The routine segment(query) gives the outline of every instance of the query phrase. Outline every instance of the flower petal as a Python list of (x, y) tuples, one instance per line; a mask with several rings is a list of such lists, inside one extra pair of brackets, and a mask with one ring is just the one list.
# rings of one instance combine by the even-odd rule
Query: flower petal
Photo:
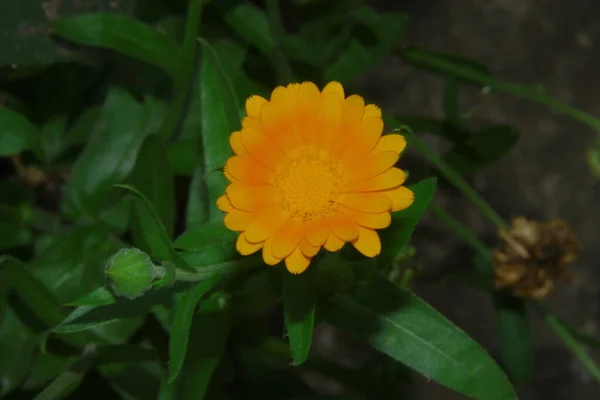
[(336, 94), (330, 93), (323, 96), (318, 112), (319, 128), (320, 128), (318, 134), (317, 141), (321, 148), (327, 150), (331, 149), (336, 137), (339, 135), (339, 127), (341, 119), (341, 102)]
[(224, 225), (229, 229), (233, 231), (243, 231), (253, 222), (256, 217), (256, 213), (237, 210), (232, 211), (227, 213), (224, 218)]
[(384, 126), (383, 120), (379, 117), (372, 117), (363, 119), (360, 132), (357, 143), (361, 151), (361, 155), (367, 154), (375, 147), (382, 135)]
[(330, 94), (335, 94), (338, 98), (340, 103), (345, 98), (343, 86), (338, 82), (337, 81), (333, 81), (331, 82), (330, 82), (323, 88), (322, 93), (323, 96)]
[(299, 274), (305, 271), (308, 267), (310, 263), (311, 259), (303, 254), (299, 247), (296, 247), (293, 251), (285, 260), (286, 267), (289, 272), (293, 274)]
[(345, 243), (345, 241), (344, 241), (333, 234), (330, 234), (323, 247), (327, 250), (331, 252), (335, 252), (340, 250), (342, 248)]
[(263, 97), (256, 95), (254, 95), (249, 97), (246, 101), (245, 106), (247, 114), (250, 116), (256, 117), (260, 115), (261, 107), (268, 101)]
[(406, 148), (407, 141), (402, 135), (396, 134), (388, 134), (381, 137), (379, 141), (373, 150), (371, 154), (387, 151), (393, 151), (399, 154)]
[(339, 213), (337, 213), (330, 216), (327, 222), (330, 229), (332, 233), (341, 239), (345, 241), (350, 241), (356, 239), (358, 236), (358, 225), (357, 225), (346, 217)]
[(361, 181), (378, 175), (393, 167), (399, 158), (399, 154), (393, 151), (386, 151), (384, 152), (372, 153), (360, 162), (355, 164), (346, 171), (347, 183), (352, 183)]
[(390, 211), (392, 207), (392, 202), (390, 198), (381, 193), (371, 193), (367, 192), (365, 193), (354, 193), (346, 194), (340, 197), (339, 203), (348, 208), (359, 211), (370, 213), (382, 213)]
[(241, 139), (244, 147), (251, 156), (266, 167), (274, 170), (281, 162), (284, 156), (284, 155), (280, 148), (272, 141), (268, 138), (262, 130), (252, 127), (242, 129), (241, 134)]
[(346, 217), (355, 223), (364, 227), (375, 229), (381, 229), (385, 228), (389, 226), (391, 222), (391, 216), (389, 212), (379, 213), (367, 213), (354, 210), (347, 208), (342, 208), (341, 211)]
[(343, 193), (378, 191), (395, 188), (403, 184), (406, 179), (406, 174), (401, 169), (393, 167), (378, 175), (362, 181), (349, 184), (343, 189)]
[(264, 242), (263, 251), (262, 253), (263, 259), (267, 265), (275, 265), (282, 261), (282, 258), (275, 258), (272, 253), (272, 237), (271, 237)]
[(301, 137), (304, 143), (308, 145), (316, 144), (317, 142), (316, 122), (317, 122), (318, 109), (321, 102), (321, 94), (317, 86), (311, 82), (304, 82), (299, 87), (296, 99), (296, 108), (295, 125), (299, 131)]
[(359, 236), (355, 241), (351, 242), (354, 247), (360, 252), (364, 255), (368, 257), (375, 257), (381, 253), (381, 242), (376, 230), (360, 227)]
[(277, 209), (267, 209), (257, 215), (257, 218), (246, 228), (245, 233), (247, 240), (251, 242), (263, 242), (275, 234), (287, 220), (290, 217)]
[(373, 104), (369, 104), (365, 106), (365, 108), (363, 116), (363, 121), (368, 118), (372, 117), (376, 117), (381, 118), (382, 116), (381, 109), (376, 105)]
[(243, 145), (241, 139), (241, 132), (239, 131), (235, 131), (230, 135), (229, 142), (232, 149), (234, 153), (238, 155), (242, 155), (246, 154), (246, 150)]
[(216, 204), (219, 209), (224, 212), (230, 212), (234, 210), (234, 209), (226, 195), (221, 195), (217, 200)]
[(314, 257), (318, 252), (321, 247), (319, 246), (313, 246), (309, 243), (308, 242), (306, 238), (304, 238), (300, 240), (299, 246), (303, 254), (308, 257)]
[(285, 153), (291, 152), (297, 148), (300, 144), (293, 132), (289, 122), (283, 113), (281, 107), (277, 107), (274, 103), (266, 103), (261, 110), (261, 119), (263, 123), (266, 136), (274, 142)]
[(391, 199), (392, 205), (391, 211), (393, 212), (402, 210), (407, 208), (414, 203), (414, 193), (409, 189), (403, 186), (397, 188), (387, 191), (380, 192), (385, 195)]
[(304, 223), (301, 221), (290, 217), (275, 234), (272, 241), (272, 253), (275, 258), (285, 258), (298, 246), (304, 230)]
[(342, 103), (342, 126), (356, 126), (360, 125), (364, 112), (364, 100), (361, 96), (355, 95), (351, 95), (345, 99)]
[(231, 181), (229, 182), (233, 182), (237, 181), (229, 172), (224, 169), (223, 168), (223, 173), (227, 180)]
[(245, 128), (253, 127), (259, 129), (263, 129), (263, 125), (262, 122), (259, 117), (255, 117), (247, 116), (243, 118), (242, 123), (242, 127)]
[(269, 184), (272, 180), (272, 171), (249, 156), (233, 156), (228, 159), (224, 169), (234, 178), (242, 182), (253, 184)]
[(236, 244), (236, 248), (238, 252), (242, 255), (249, 255), (255, 253), (263, 247), (263, 243), (252, 243), (247, 240), (243, 231), (238, 237)]
[(321, 220), (314, 220), (307, 224), (306, 229), (306, 237), (308, 242), (313, 246), (322, 246), (328, 238), (329, 234), (329, 228), (325, 220), (319, 219)]
[(254, 211), (261, 210), (276, 203), (276, 196), (274, 191), (271, 186), (265, 185), (250, 185), (239, 182), (233, 182), (226, 188), (227, 195), (234, 208), (246, 211)]

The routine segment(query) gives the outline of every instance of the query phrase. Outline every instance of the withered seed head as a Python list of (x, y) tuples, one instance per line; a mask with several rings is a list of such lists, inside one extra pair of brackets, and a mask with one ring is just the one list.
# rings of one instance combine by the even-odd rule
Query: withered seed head
[(563, 220), (557, 219), (546, 222), (529, 221), (523, 217), (513, 219), (511, 228), (498, 232), (504, 242), (502, 247), (494, 252), (494, 275), (495, 287), (510, 289), (515, 296), (530, 298), (537, 300), (542, 300), (552, 291), (556, 279), (569, 280), (573, 278), (568, 272), (568, 265), (574, 261), (581, 251), (581, 246), (570, 230), (569, 226)]

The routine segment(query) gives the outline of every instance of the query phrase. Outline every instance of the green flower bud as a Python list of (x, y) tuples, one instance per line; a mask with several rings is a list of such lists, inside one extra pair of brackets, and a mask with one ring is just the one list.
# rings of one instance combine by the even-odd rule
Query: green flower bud
[(132, 299), (139, 297), (152, 288), (152, 284), (156, 276), (156, 269), (149, 256), (140, 250), (135, 248), (122, 249), (109, 258), (107, 263), (105, 272), (115, 294)]

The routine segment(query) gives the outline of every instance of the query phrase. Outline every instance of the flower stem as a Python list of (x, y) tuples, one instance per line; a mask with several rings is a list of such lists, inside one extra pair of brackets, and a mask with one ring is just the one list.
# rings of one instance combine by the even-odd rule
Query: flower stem
[(434, 214), (438, 216), (442, 221), (452, 229), (481, 256), (486, 259), (491, 259), (491, 253), (489, 248), (482, 242), (468, 229), (462, 224), (448, 213), (436, 204), (432, 203), (430, 207)]
[(468, 182), (447, 163), (431, 150), (413, 134), (410, 139), (411, 144), (420, 152), (438, 169), (440, 173), (454, 185), (458, 189), (493, 223), (499, 228), (502, 229), (506, 227), (506, 223), (503, 219)]
[(272, 54), (269, 57), (279, 76), (279, 80), (283, 83), (288, 83), (293, 82), (296, 80), (294, 72), (285, 54), (281, 45), (281, 41), (286, 35), (281, 19), (279, 0), (266, 0), (266, 6), (270, 32), (277, 44), (276, 48)]
[(600, 369), (591, 357), (587, 353), (584, 348), (580, 345), (578, 341), (564, 325), (560, 323), (557, 317), (544, 310), (538, 305), (536, 309), (543, 318), (544, 322), (558, 335), (585, 367), (590, 374), (596, 381), (600, 382)]
[(158, 136), (165, 142), (172, 136), (176, 129), (183, 113), (191, 84), (190, 83), (194, 75), (194, 67), (196, 63), (197, 47), (196, 38), (199, 32), (200, 22), (204, 0), (191, 0), (188, 12), (185, 30), (184, 40), (180, 47), (178, 75), (173, 76), (173, 100)]
[(502, 91), (517, 95), (530, 101), (539, 103), (547, 106), (557, 111), (565, 114), (589, 126), (596, 131), (600, 133), (600, 119), (593, 116), (569, 105), (546, 95), (538, 89), (530, 89), (522, 85), (500, 81), (486, 74), (456, 64), (450, 61), (419, 51), (401, 50), (401, 55), (410, 61), (419, 63), (466, 80), (471, 81), (498, 91)]
[[(245, 257), (245, 258), (233, 260), (221, 263), (198, 267), (194, 267), (193, 271), (184, 270), (177, 268), (175, 271), (175, 281), (190, 282), (196, 282), (208, 279), (218, 275), (224, 275), (252, 268), (260, 264), (260, 258), (254, 257)], [(154, 265), (155, 277), (159, 279), (165, 276), (167, 272), (167, 268), (163, 266)]]

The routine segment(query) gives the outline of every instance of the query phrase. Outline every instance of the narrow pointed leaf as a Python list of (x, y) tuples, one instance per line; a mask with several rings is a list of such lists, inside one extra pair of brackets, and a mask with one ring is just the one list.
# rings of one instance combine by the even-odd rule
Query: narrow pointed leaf
[(169, 343), (169, 381), (172, 382), (177, 378), (183, 366), (186, 354), (192, 320), (196, 307), (200, 301), (219, 281), (219, 277), (215, 277), (202, 281), (198, 283), (189, 290), (176, 296), (171, 333)]
[(90, 46), (95, 46), (118, 51), (129, 56), (157, 66), (173, 77), (178, 73), (178, 55), (175, 43), (168, 40), (166, 36), (161, 35), (150, 26), (123, 15), (103, 13), (91, 13), (74, 17), (63, 19), (54, 25), (54, 29), (57, 34), (74, 42)]
[(127, 180), (129, 184), (137, 189), (146, 196), (156, 211), (169, 236), (172, 236), (175, 222), (175, 203), (174, 180), (164, 146), (155, 135), (148, 136), (141, 148), (134, 168)]
[(219, 52), (228, 46), (228, 42), (220, 42), (213, 46), (204, 41), (202, 62), (200, 76), (202, 92), (201, 103), (201, 109), (204, 116), (202, 125), (204, 154), (205, 180), (208, 192), (208, 206), (210, 214), (210, 220), (214, 221), (222, 218), (222, 212), (217, 209), (216, 204), (217, 198), (224, 193), (228, 182), (219, 169), (223, 168), (228, 157), (232, 154), (229, 144), (229, 134), (241, 128), (241, 115), (239, 111), (239, 100), (230, 79), (226, 74), (220, 61)]
[(283, 272), (282, 289), (282, 295), (284, 311), (284, 318), (287, 331), (289, 338), (290, 351), (294, 365), (300, 365), (307, 359), (311, 346), (314, 326), (316, 303), (316, 274), (314, 266), (303, 273), (298, 275), (294, 275), (285, 271)]
[(383, 252), (377, 259), (380, 265), (387, 265), (392, 262), (403, 247), (407, 245), (418, 222), (427, 208), (434, 195), (437, 181), (436, 178), (428, 178), (408, 187), (415, 195), (414, 203), (408, 208), (398, 212), (392, 213), (392, 220), (391, 225), (382, 232), (381, 236)]
[(522, 299), (512, 297), (502, 293), (494, 293), (493, 297), (496, 315), (500, 346), (501, 361), (507, 373), (515, 383), (520, 384), (528, 382), (531, 378), (534, 365), (534, 356), (529, 321), (524, 302)]
[(196, 314), (190, 332), (190, 341), (184, 366), (185, 374), (180, 375), (176, 385), (176, 392), (181, 399), (200, 399), (204, 398), (215, 371), (221, 360), (229, 335), (232, 323), (232, 316), (227, 310), (216, 313), (206, 314)]
[(329, 317), (329, 322), (427, 377), (459, 393), (477, 400), (516, 400), (517, 396), (506, 375), (485, 350), (465, 333), (445, 318), (433, 308), (411, 292), (380, 278), (374, 283), (345, 298)]
[(0, 156), (5, 156), (19, 153), (30, 149), (37, 145), (39, 133), (37, 127), (30, 122), (22, 115), (10, 109), (0, 106)]

